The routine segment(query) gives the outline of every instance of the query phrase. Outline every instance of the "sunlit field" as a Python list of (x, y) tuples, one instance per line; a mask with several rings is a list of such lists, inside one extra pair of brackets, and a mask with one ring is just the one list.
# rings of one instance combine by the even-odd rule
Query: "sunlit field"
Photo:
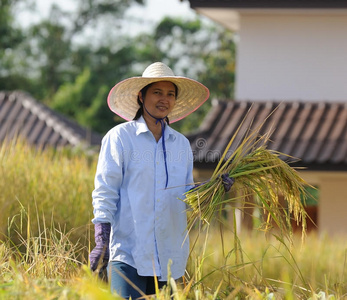
[[(88, 253), (94, 245), (93, 235), (91, 195), (97, 155), (84, 155), (81, 151), (58, 151), (49, 150), (41, 151), (30, 148), (25, 143), (18, 141), (13, 143), (2, 145), (0, 149), (0, 207), (1, 211), (0, 226), (0, 299), (117, 299), (117, 295), (112, 295), (107, 284), (99, 280), (88, 268)], [(293, 236), (293, 244), (273, 234), (255, 230), (236, 234), (227, 225), (221, 226), (215, 225), (198, 233), (196, 229), (191, 232), (191, 241), (192, 249), (185, 277), (180, 282), (168, 281), (168, 288), (158, 292), (153, 297), (160, 299), (248, 299), (343, 299), (347, 294), (346, 275), (346, 258), (347, 240), (341, 237), (318, 236), (313, 233), (307, 235), (306, 240), (302, 242), (301, 236)]]

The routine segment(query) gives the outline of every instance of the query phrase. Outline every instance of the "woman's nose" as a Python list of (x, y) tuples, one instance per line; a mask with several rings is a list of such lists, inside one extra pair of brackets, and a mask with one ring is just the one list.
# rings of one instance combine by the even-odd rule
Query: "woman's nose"
[(170, 100), (170, 96), (166, 94), (162, 94), (160, 98), (161, 100), (165, 101), (169, 101)]

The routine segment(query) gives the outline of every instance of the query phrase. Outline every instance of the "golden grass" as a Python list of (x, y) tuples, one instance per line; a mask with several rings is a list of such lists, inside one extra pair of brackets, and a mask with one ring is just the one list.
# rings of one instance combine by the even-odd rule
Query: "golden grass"
[[(15, 230), (22, 232), (26, 217), (37, 221), (32, 223), (31, 231), (35, 234), (40, 231), (39, 225), (45, 221), (46, 224), (59, 224), (62, 230), (74, 228), (72, 235), (73, 240), (81, 239), (86, 236), (88, 226), (92, 217), (91, 194), (93, 187), (93, 179), (97, 160), (82, 153), (70, 151), (56, 151), (52, 149), (41, 150), (32, 148), (23, 141), (16, 140), (11, 143), (4, 143), (0, 148), (0, 208), (2, 217), (0, 219), (0, 235), (11, 236)], [(20, 213), (24, 210), (27, 214)], [(13, 232), (8, 232), (9, 227)], [(17, 226), (11, 226), (12, 222)], [(44, 216), (48, 220), (43, 220)]]
[[(307, 299), (316, 295), (322, 291), (327, 295), (335, 295), (336, 299), (344, 299), (347, 295), (347, 285), (346, 281), (347, 271), (346, 265), (347, 253), (347, 242), (344, 237), (318, 236), (314, 233), (308, 234), (303, 244), (300, 235), (295, 234), (292, 239), (293, 243), (289, 249), (282, 241), (277, 239), (272, 235), (265, 235), (260, 231), (244, 232), (238, 235), (240, 242), (239, 248), (235, 249), (234, 232), (225, 228), (223, 234), (216, 228), (211, 228), (204, 233), (192, 231), (192, 236), (199, 239), (193, 251), (188, 269), (190, 269), (193, 275), (196, 271), (197, 265), (196, 260), (200, 262), (199, 274), (197, 282), (211, 291), (220, 290), (221, 298), (232, 299), (238, 295), (254, 295), (248, 299), (267, 299), (256, 296), (257, 291), (264, 293), (274, 293), (277, 299)], [(242, 253), (243, 261), (238, 263), (236, 256)]]
[[(83, 156), (49, 151), (40, 152), (20, 142), (10, 145), (3, 145), (0, 149), (0, 172), (3, 179), (0, 183), (2, 190), (0, 197), (1, 214), (0, 259), (0, 299), (118, 299), (111, 294), (108, 286), (101, 282), (89, 271), (87, 254), (93, 245), (91, 240), (93, 228), (89, 227), (92, 209), (90, 194), (93, 187), (93, 180), (95, 169), (95, 161)], [(337, 299), (342, 299), (347, 295), (346, 278), (346, 240), (330, 237), (308, 235), (304, 244), (294, 235), (292, 244), (288, 248), (284, 241), (273, 235), (266, 235), (261, 231), (254, 231), (250, 233), (237, 233), (223, 223), (222, 229), (211, 227), (204, 233), (191, 230), (192, 250), (184, 282), (180, 283), (169, 282), (174, 292), (174, 299), (275, 299), (309, 299), (318, 299), (318, 294), (333, 295)], [(157, 292), (156, 299), (171, 299), (167, 289)]]
[[(292, 249), (288, 249), (279, 241), (272, 236), (265, 237), (262, 232), (246, 232), (239, 235), (242, 246), (238, 251), (242, 251), (245, 262), (235, 265), (234, 232), (225, 229), (222, 237), (217, 229), (210, 228), (208, 234), (204, 235), (199, 234), (198, 241), (190, 257), (185, 282), (179, 284), (172, 281), (169, 282), (175, 294), (174, 299), (269, 299), (273, 295), (278, 299), (307, 299), (323, 292), (327, 295), (333, 295), (338, 299), (343, 299), (347, 294), (346, 278), (347, 274), (346, 263), (346, 240), (342, 238), (325, 236), (319, 237), (313, 234), (309, 234), (305, 243), (301, 243), (300, 237), (294, 236)], [(62, 232), (55, 228), (47, 228), (46, 239), (45, 234), (23, 241), (25, 246), (39, 244), (47, 246), (31, 247), (27, 257), (13, 245), (9, 239), (0, 243), (0, 299), (117, 299), (116, 295), (111, 294), (108, 285), (98, 280), (89, 270), (87, 265), (82, 264), (75, 259), (81, 249), (69, 241), (69, 235)], [(157, 292), (156, 299), (170, 299), (169, 289), (165, 289)], [(192, 237), (196, 234), (193, 230)]]

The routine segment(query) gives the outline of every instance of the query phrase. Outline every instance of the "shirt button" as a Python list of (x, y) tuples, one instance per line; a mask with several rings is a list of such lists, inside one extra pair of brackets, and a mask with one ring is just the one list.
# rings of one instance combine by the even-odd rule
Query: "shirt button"
[(160, 199), (157, 199), (157, 202), (160, 202)]

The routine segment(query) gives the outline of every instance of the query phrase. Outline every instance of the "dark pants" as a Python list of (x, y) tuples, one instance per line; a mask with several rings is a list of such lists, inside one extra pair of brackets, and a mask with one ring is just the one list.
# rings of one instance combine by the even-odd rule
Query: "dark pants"
[[(114, 261), (110, 261), (108, 267), (108, 280), (111, 285), (111, 291), (116, 293), (123, 298), (128, 299), (130, 298), (135, 299), (142, 297), (140, 290), (146, 295), (155, 294), (155, 277), (151, 276), (142, 276), (138, 275), (136, 269), (122, 262)], [(166, 285), (166, 282), (160, 282), (159, 280), (158, 285), (159, 289)]]

